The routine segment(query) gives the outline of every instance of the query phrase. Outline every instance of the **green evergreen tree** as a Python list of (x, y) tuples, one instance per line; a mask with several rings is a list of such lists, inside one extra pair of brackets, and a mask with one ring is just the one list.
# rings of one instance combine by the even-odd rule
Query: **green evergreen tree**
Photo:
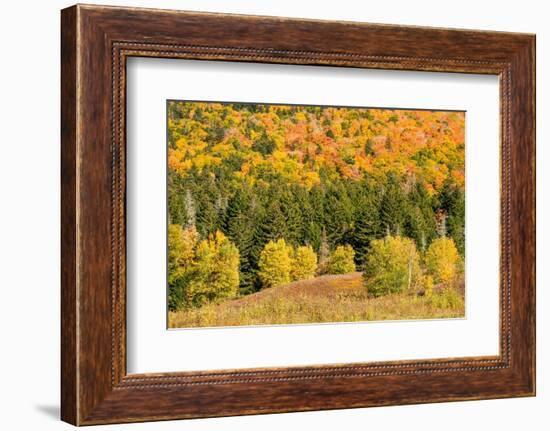
[(353, 226), (353, 204), (346, 190), (341, 183), (337, 183), (328, 188), (324, 202), (324, 215), (326, 231), (329, 243), (333, 247), (339, 244), (343, 244), (351, 231)]
[(388, 176), (381, 202), (380, 213), (380, 218), (383, 229), (385, 229), (387, 235), (400, 235), (403, 233), (403, 229), (407, 213), (407, 198), (403, 190), (403, 187), (394, 174), (387, 175)]
[(361, 268), (365, 262), (366, 256), (372, 240), (382, 237), (384, 233), (380, 221), (380, 200), (373, 186), (364, 180), (355, 199), (356, 205), (356, 210), (354, 216), (354, 229), (349, 242), (353, 247), (355, 251), (355, 263)]
[(239, 250), (240, 260), (240, 287), (242, 293), (249, 293), (253, 290), (255, 274), (255, 266), (253, 260), (254, 224), (255, 223), (254, 212), (251, 203), (251, 196), (247, 189), (244, 185), (242, 193), (236, 193), (228, 202), (224, 217), (223, 231)]
[(299, 202), (292, 189), (288, 189), (281, 193), (280, 202), (280, 207), (285, 220), (286, 227), (285, 240), (292, 245), (296, 246), (302, 243), (302, 235), (303, 227), (302, 210), (300, 207)]
[(186, 204), (186, 195), (183, 187), (182, 186), (182, 179), (177, 173), (171, 172), (168, 175), (168, 213), (169, 223), (184, 226), (188, 226), (188, 220)]
[(409, 210), (406, 217), (405, 230), (406, 235), (414, 239), (418, 248), (422, 253), (425, 252), (428, 246), (436, 236), (436, 218), (434, 213), (432, 200), (422, 182), (417, 182), (413, 189), (409, 195)]
[(281, 208), (280, 202), (278, 200), (274, 200), (268, 204), (262, 216), (259, 228), (259, 236), (264, 244), (271, 240), (278, 240), (287, 236), (287, 228), (285, 215)]
[(465, 195), (463, 191), (449, 180), (447, 180), (444, 184), (439, 196), (439, 202), (440, 208), (444, 210), (446, 214), (446, 225), (447, 235), (453, 239), (460, 254), (464, 257), (465, 249)]
[(309, 209), (304, 214), (304, 231), (303, 238), (305, 244), (311, 244), (315, 251), (319, 251), (323, 240), (323, 231), (324, 233), (324, 238), (326, 241), (326, 236), (324, 212), (324, 193), (321, 187), (315, 186), (308, 192), (307, 199), (308, 203), (305, 208)]

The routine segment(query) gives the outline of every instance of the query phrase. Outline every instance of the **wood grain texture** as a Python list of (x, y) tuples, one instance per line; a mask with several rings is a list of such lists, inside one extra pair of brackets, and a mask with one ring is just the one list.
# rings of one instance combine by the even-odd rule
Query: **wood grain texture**
[(76, 114), (77, 94), (76, 71), (77, 57), (76, 40), (77, 28), (76, 9), (72, 8), (62, 14), (61, 31), (61, 206), (61, 253), (62, 257), (61, 276), (62, 289), (61, 294), (61, 311), (62, 315), (61, 336), (61, 416), (63, 420), (72, 423), (77, 422), (78, 399), (77, 390), (77, 377), (78, 373), (77, 354), (77, 332), (76, 261), (76, 214), (77, 210), (76, 201)]
[[(535, 390), (535, 202), (534, 84), (535, 40), (533, 35), (244, 16), (79, 5), (62, 11), (62, 419), (76, 425), (199, 417), (328, 409), (533, 395)], [(469, 358), (280, 368), (127, 375), (125, 353), (125, 140), (126, 60), (130, 56), (140, 56), (213, 60), (497, 74), (501, 79), (501, 347), (499, 357)]]

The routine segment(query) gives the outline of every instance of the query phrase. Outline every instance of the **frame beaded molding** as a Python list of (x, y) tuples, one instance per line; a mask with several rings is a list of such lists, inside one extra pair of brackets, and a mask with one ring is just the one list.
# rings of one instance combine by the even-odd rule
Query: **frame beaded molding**
[[(114, 41), (111, 47), (111, 118), (112, 124), (111, 141), (111, 223), (112, 305), (111, 378), (113, 389), (167, 387), (187, 385), (213, 385), (241, 383), (383, 376), (394, 375), (438, 373), (458, 371), (487, 371), (510, 367), (511, 333), (511, 243), (510, 220), (511, 196), (510, 181), (511, 159), (510, 134), (511, 66), (508, 62), (478, 61), (456, 58), (446, 58), (375, 56), (335, 52), (293, 51), (215, 46), (179, 45), (124, 41)], [(444, 359), (343, 364), (326, 367), (321, 365), (281, 368), (170, 373), (159, 375), (126, 375), (125, 354), (125, 300), (126, 296), (125, 261), (125, 153), (126, 149), (125, 124), (126, 58), (130, 56), (229, 61), (252, 61), (270, 63), (286, 63), (290, 59), (295, 61), (291, 64), (338, 66), (385, 69), (422, 70), (449, 72), (468, 72), (473, 65), (485, 65), (484, 73), (500, 75), (501, 117), (501, 206), (501, 211), (500, 350), (500, 356), (483, 358), (452, 358)], [(276, 377), (282, 373), (293, 376)]]

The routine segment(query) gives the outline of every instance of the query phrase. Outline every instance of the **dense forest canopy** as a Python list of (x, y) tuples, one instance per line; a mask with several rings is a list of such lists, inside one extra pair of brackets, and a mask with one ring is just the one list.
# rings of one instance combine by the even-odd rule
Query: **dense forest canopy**
[(424, 252), (434, 239), (446, 236), (453, 239), (460, 254), (464, 256), (464, 148), (465, 118), (463, 112), (455, 112), (227, 103), (208, 103), (168, 101), (168, 158), (169, 224), (196, 229), (197, 237), (205, 239), (220, 232), (238, 249), (240, 293), (251, 293), (262, 287), (258, 276), (260, 255), (266, 244), (283, 239), (292, 247), (312, 247), (320, 269), (327, 265), (331, 251), (349, 246), (354, 250), (353, 258), (359, 271), (365, 265), (370, 244), (373, 240), (395, 235), (411, 238), (420, 252)]

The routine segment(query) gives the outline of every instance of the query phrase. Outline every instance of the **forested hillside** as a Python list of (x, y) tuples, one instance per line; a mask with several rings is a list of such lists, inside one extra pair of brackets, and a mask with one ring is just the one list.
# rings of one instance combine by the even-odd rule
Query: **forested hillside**
[[(328, 272), (332, 253), (348, 254), (356, 266), (350, 270), (363, 270), (372, 240), (395, 236), (411, 238), (420, 253), (424, 253), (435, 238), (447, 236), (453, 240), (460, 254), (464, 255), (464, 112), (453, 112), (243, 104), (229, 104), (168, 101), (168, 202), (171, 245), (178, 243), (177, 253), (171, 248), (169, 283), (174, 287), (171, 308), (178, 308), (187, 293), (180, 287), (192, 277), (176, 271), (185, 263), (181, 260), (187, 247), (208, 256), (211, 266), (220, 261), (221, 253), (238, 260), (238, 292), (229, 292), (226, 297), (254, 292), (270, 282), (261, 267), (261, 254), (269, 243), (273, 254), (289, 246), (289, 255), (314, 265), (316, 275)], [(288, 273), (291, 281), (293, 268), (289, 266)], [(199, 303), (210, 301), (206, 294)]]

